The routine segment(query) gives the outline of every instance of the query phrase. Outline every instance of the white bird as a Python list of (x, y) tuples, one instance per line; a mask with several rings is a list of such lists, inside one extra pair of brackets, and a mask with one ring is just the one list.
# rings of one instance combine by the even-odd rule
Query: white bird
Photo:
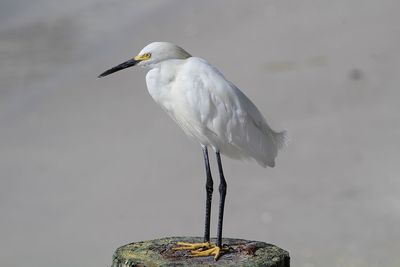
[[(258, 109), (244, 93), (224, 77), (220, 71), (205, 60), (191, 55), (179, 46), (166, 42), (153, 42), (143, 48), (137, 56), (102, 73), (99, 77), (103, 77), (120, 70), (136, 65), (150, 69), (146, 76), (147, 89), (152, 97), (182, 129), (186, 134), (198, 142), (202, 148), (206, 171), (206, 207), (204, 243), (178, 243), (178, 249), (190, 249), (195, 256), (215, 255), (216, 261), (222, 253), (222, 229), (224, 208), (226, 192), (226, 181), (224, 177), (221, 161), (220, 154), (236, 159), (252, 159), (256, 161), (262, 166), (274, 167), (278, 150), (283, 147), (286, 141), (286, 132), (277, 132), (271, 129)], [(220, 196), (218, 225), (216, 245), (210, 244), (210, 219), (213, 185), (208, 156), (208, 147), (214, 148), (216, 155), (220, 177), (220, 184), (219, 188)]]

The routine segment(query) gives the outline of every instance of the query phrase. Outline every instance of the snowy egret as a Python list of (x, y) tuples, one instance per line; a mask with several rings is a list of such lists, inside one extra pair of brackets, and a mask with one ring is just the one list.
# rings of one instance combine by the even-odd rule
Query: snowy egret
[[(146, 78), (147, 88), (156, 103), (160, 105), (188, 136), (199, 142), (202, 148), (206, 172), (206, 211), (205, 220), (204, 243), (178, 243), (177, 250), (192, 250), (193, 256), (204, 256), (213, 255), (216, 261), (222, 253), (222, 230), (225, 200), (227, 187), (223, 171), (220, 154), (236, 159), (253, 159), (264, 167), (268, 166), (274, 167), (278, 151), (286, 142), (286, 132), (277, 132), (271, 129), (258, 109), (242, 91), (224, 77), (220, 71), (203, 59), (192, 56), (180, 47), (168, 42), (153, 42), (142, 49), (137, 56), (102, 73), (99, 78), (132, 66), (138, 65), (149, 69)], [(220, 195), (217, 240), (215, 245), (210, 243), (210, 219), (213, 188), (213, 182), (209, 164), (208, 147), (210, 147), (215, 151), (220, 179), (219, 191)]]

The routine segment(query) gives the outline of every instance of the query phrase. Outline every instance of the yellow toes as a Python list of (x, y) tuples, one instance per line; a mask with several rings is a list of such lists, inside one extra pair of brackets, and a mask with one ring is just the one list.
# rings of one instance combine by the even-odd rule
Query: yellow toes
[(223, 251), (228, 251), (229, 249), (224, 247), (222, 248), (208, 242), (200, 243), (177, 242), (177, 247), (171, 248), (174, 250), (190, 250), (192, 256), (197, 257), (214, 256), (214, 260), (218, 260), (222, 254)]
[(216, 246), (212, 246), (211, 248), (204, 250), (200, 250), (192, 251), (192, 256), (199, 257), (205, 256), (209, 256), (213, 255), (214, 256), (214, 260), (218, 260), (221, 255), (221, 253), (222, 249), (220, 247)]
[(191, 243), (183, 242), (179, 242), (177, 243), (178, 247), (174, 247), (173, 250), (193, 250), (206, 249), (211, 247), (210, 243), (206, 242), (202, 243)]

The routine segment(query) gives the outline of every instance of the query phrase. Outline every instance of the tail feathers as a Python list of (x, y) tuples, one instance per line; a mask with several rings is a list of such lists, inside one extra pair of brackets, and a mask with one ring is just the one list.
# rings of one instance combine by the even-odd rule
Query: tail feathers
[(282, 149), (287, 146), (288, 140), (288, 135), (286, 129), (285, 131), (277, 132), (272, 131), (272, 139), (275, 146), (274, 153), (269, 155), (273, 157), (269, 158), (268, 155), (266, 161), (261, 161), (257, 160), (259, 164), (263, 166), (264, 167), (268, 166), (270, 167), (274, 167), (275, 165), (275, 158), (277, 155), (278, 151)]
[(265, 146), (263, 150), (262, 157), (255, 157), (253, 156), (260, 165), (264, 167), (268, 166), (270, 167), (274, 167), (275, 165), (275, 159), (278, 153), (278, 151), (282, 149), (287, 146), (288, 140), (288, 136), (287, 131), (275, 132), (271, 129), (269, 133), (270, 138), (266, 140), (270, 140), (271, 141), (265, 143), (266, 146)]
[(289, 142), (288, 134), (286, 130), (279, 132), (274, 132), (273, 134), (276, 146), (277, 146), (278, 150), (280, 150), (287, 146), (288, 140)]

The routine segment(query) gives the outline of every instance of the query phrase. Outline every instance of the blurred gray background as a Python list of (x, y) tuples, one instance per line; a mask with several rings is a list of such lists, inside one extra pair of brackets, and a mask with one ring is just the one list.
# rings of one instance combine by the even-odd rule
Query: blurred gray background
[[(145, 87), (145, 69), (134, 68), (97, 80), (99, 73), (136, 55), (141, 48), (153, 41), (170, 41), (183, 47), (194, 55), (203, 57), (215, 65), (253, 100), (275, 130), (288, 129), (292, 142), (278, 157), (276, 169), (264, 169), (256, 164), (223, 159), (228, 185), (224, 236), (260, 240), (276, 244), (290, 252), (293, 266), (309, 267), (326, 266), (400, 266), (400, 175), (399, 159), (400, 115), (400, 4), (397, 0), (280, 1), (175, 1), (89, 0), (55, 1), (1, 0), (0, 12), (0, 266), (69, 267), (74, 266), (97, 267), (110, 265), (112, 253), (118, 246), (134, 241), (177, 235), (202, 235), (205, 197), (205, 178), (200, 147), (188, 139), (174, 123), (151, 99)], [(214, 200), (212, 233), (215, 237), (217, 208)], [(218, 181), (213, 160), (212, 164), (216, 186)]]

